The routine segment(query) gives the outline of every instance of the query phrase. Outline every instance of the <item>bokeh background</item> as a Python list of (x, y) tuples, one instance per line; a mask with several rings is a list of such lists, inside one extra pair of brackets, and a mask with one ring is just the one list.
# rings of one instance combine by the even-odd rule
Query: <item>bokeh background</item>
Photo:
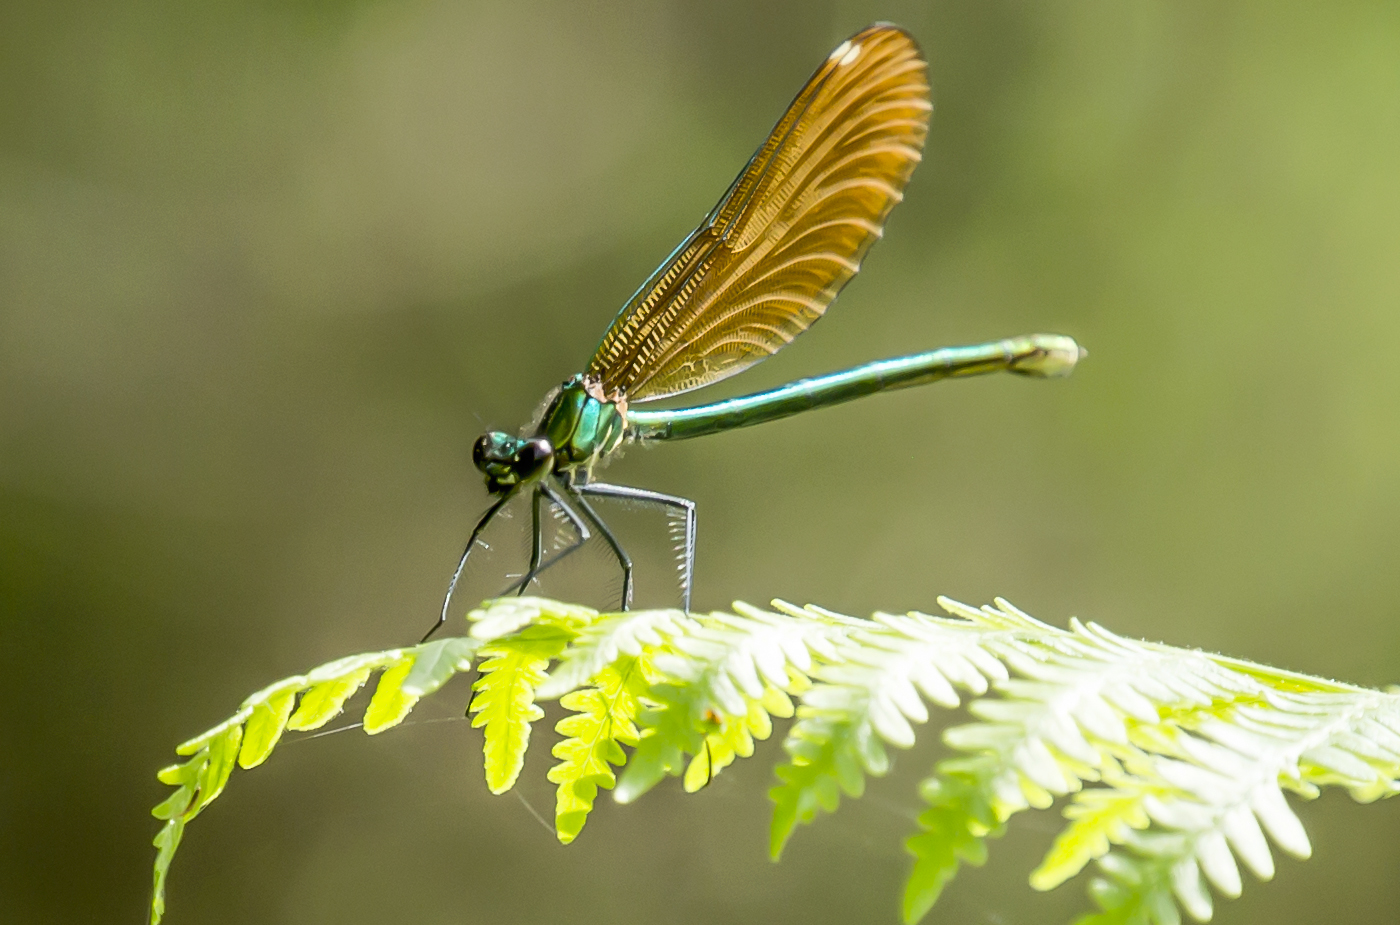
[[(1389, 2), (735, 2), (8, 1), (0, 6), (0, 742), (0, 922), (140, 922), (145, 910), (160, 768), (176, 743), (224, 718), (253, 689), (341, 654), (411, 642), (427, 627), (466, 532), (486, 503), (468, 451), (484, 425), (514, 430), (549, 388), (584, 364), (616, 307), (712, 204), (816, 64), (840, 39), (876, 18), (909, 26), (929, 54), (937, 105), (926, 158), (862, 273), (800, 345), (713, 393), (721, 396), (909, 351), (1034, 331), (1071, 333), (1093, 353), (1068, 382), (995, 377), (899, 393), (743, 432), (626, 454), (608, 478), (696, 498), (700, 512), (697, 607), (780, 596), (860, 613), (1002, 596), (1056, 624), (1075, 614), (1135, 634), (1372, 685), (1400, 680), (1400, 367), (1400, 6)], [(577, 844), (561, 849), (524, 804), (550, 812), (546, 724), (516, 797), (490, 798), (481, 782), (479, 737), (460, 718), (465, 682), (423, 706), (429, 719), (372, 740), (353, 732), (286, 745), (191, 826), (171, 879), (171, 923), (895, 921), (916, 777), (937, 757), (936, 734), (863, 799), (797, 835), (781, 865), (766, 863), (766, 796), (776, 742), (693, 798), (671, 783), (630, 808), (605, 802)], [(1218, 909), (1219, 922), (1394, 922), (1400, 905), (1400, 803), (1360, 807), (1335, 793), (1302, 808), (1316, 854)], [(1022, 815), (984, 868), (959, 877), (931, 922), (1065, 922), (1087, 905), (1080, 880), (1044, 896), (1024, 884), (1059, 821)], [(647, 515), (622, 511), (612, 520), (638, 543), (645, 575), (667, 568)], [(589, 554), (568, 592), (603, 605), (616, 588), (604, 555)], [(648, 578), (642, 603), (667, 603), (665, 583)]]

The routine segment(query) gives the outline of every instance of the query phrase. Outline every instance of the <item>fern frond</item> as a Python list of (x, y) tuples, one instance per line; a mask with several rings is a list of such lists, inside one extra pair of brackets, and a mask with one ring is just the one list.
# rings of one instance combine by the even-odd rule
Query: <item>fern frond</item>
[[(785, 691), (765, 684), (763, 696), (756, 700), (749, 700), (746, 715), (729, 717), (716, 713), (709, 717), (717, 728), (705, 735), (703, 749), (693, 757), (683, 777), (683, 786), (686, 792), (696, 792), (704, 787), (721, 771), (739, 757), (750, 757), (753, 753), (755, 740), (766, 740), (773, 731), (772, 718), (790, 718), (796, 713), (793, 702)], [(795, 676), (789, 685), (796, 690), (805, 689), (806, 685)]]
[[(718, 745), (723, 749), (726, 728), (741, 744), (743, 736), (731, 727), (736, 721), (745, 723), (748, 734), (762, 729), (764, 720), (749, 720), (751, 710), (769, 716), (765, 701), (783, 711), (784, 705), (770, 691), (792, 693), (806, 685), (805, 672), (811, 667), (813, 654), (830, 653), (837, 633), (829, 622), (735, 604), (736, 614), (693, 615), (680, 619), (652, 661), (664, 680), (647, 691), (650, 707), (643, 714), (643, 736), (615, 791), (616, 800), (625, 803), (636, 799), (665, 777), (682, 775), (692, 763), (686, 757), (701, 755), (708, 737), (719, 733)], [(703, 776), (693, 771), (689, 788), (699, 790), (719, 768), (709, 761)]]
[(613, 767), (627, 761), (622, 745), (638, 745), (639, 733), (635, 723), (640, 707), (640, 698), (650, 685), (653, 673), (642, 654), (624, 656), (618, 666), (608, 665), (597, 671), (595, 684), (585, 689), (572, 691), (561, 699), (561, 706), (573, 712), (555, 725), (556, 732), (567, 738), (555, 745), (551, 753), (561, 761), (548, 772), (548, 780), (558, 785), (556, 800), (556, 834), (562, 844), (569, 844), (580, 833), (593, 806), (599, 788), (612, 789), (617, 781)]
[(534, 704), (535, 690), (546, 678), (546, 668), (551, 660), (562, 652), (570, 637), (566, 629), (545, 624), (537, 624), (526, 627), (514, 635), (499, 638), (482, 649), (479, 676), (473, 687), (475, 694), (469, 708), (473, 727), (485, 727), (484, 760), (487, 784), (494, 794), (504, 793), (512, 787), (524, 763), (532, 723), (543, 716), (543, 710)]
[(1336, 685), (1319, 681), (1309, 690), (1296, 690), (1296, 682), (1285, 682), (1285, 691), (1266, 687), (1259, 701), (1185, 714), (1154, 743), (1162, 753), (1144, 756), (1128, 765), (1132, 774), (1114, 785), (1123, 798), (1135, 798), (1157, 829), (1151, 833), (1120, 832), (1109, 840), (1127, 849), (1104, 857), (1107, 878), (1097, 881), (1095, 896), (1113, 897), (1122, 880), (1152, 882), (1165, 897), (1173, 896), (1197, 920), (1209, 920), (1214, 905), (1207, 883), (1229, 899), (1243, 891), (1237, 858), (1261, 880), (1271, 879), (1276, 868), (1265, 836), (1289, 854), (1306, 859), (1312, 852), (1305, 830), (1284, 797), (1283, 787), (1311, 799), (1321, 785), (1345, 786), (1359, 802), (1367, 802), (1400, 790), (1399, 707), (1393, 694), (1356, 690), (1339, 692)]
[(234, 716), (177, 747), (177, 754), (188, 759), (159, 771), (156, 777), (176, 790), (151, 812), (165, 823), (153, 842), (158, 849), (154, 870), (150, 922), (157, 925), (164, 916), (167, 875), (187, 824), (223, 792), (235, 764), (249, 770), (267, 759), (285, 730), (301, 731), (319, 728), (342, 711), (345, 701), (377, 671), (383, 673), (362, 725), (371, 735), (400, 723), (420, 697), (433, 692), (455, 673), (469, 669), (481, 641), (469, 638), (447, 639), (414, 647), (361, 654), (325, 664), (304, 675), (284, 679), (247, 698)]
[(485, 727), (484, 758), (486, 782), (493, 793), (500, 794), (512, 788), (525, 760), (532, 723), (544, 714), (535, 704), (536, 690), (546, 679), (546, 668), (584, 628), (597, 619), (597, 612), (584, 608), (571, 608), (527, 597), (497, 601), (493, 606), (470, 613), (472, 637), (491, 641), (479, 652), (482, 659), (469, 710), (474, 728)]
[(797, 826), (863, 792), (867, 776), (887, 773), (890, 747), (909, 748), (932, 706), (954, 709), (967, 699), (973, 721), (945, 730), (942, 741), (952, 750), (918, 786), (925, 808), (906, 847), (914, 858), (902, 905), (906, 922), (924, 916), (962, 864), (983, 864), (991, 840), (1020, 812), (1063, 804), (1066, 825), (1030, 881), (1033, 888), (1052, 889), (1097, 862), (1088, 890), (1099, 911), (1081, 919), (1081, 925), (1179, 925), (1182, 911), (1203, 922), (1212, 915), (1216, 894), (1230, 899), (1243, 891), (1241, 864), (1262, 880), (1275, 875), (1272, 848), (1305, 858), (1312, 847), (1284, 792), (1311, 799), (1325, 786), (1339, 786), (1363, 803), (1400, 791), (1400, 693), (1362, 689), (1214, 655), (1123, 638), (1074, 619), (1066, 630), (1040, 622), (1000, 600), (980, 610), (940, 598), (949, 616), (879, 614), (868, 620), (775, 602), (771, 611), (736, 604), (732, 613), (635, 612), (611, 615), (537, 598), (492, 601), (469, 615), (469, 636), (346, 658), (271, 685), (246, 700), (234, 716), (176, 749), (185, 760), (158, 774), (174, 791), (153, 812), (166, 823), (158, 835), (151, 919), (160, 921), (168, 870), (187, 823), (222, 793), (236, 764), (249, 769), (266, 760), (286, 731), (315, 730), (340, 713), (350, 695), (379, 675), (363, 724), (369, 734), (390, 729), (449, 678), (483, 659), (469, 712), (485, 731), (485, 773), (493, 793), (510, 788), (522, 767), (541, 699), (559, 697), (567, 715), (555, 726), (556, 833), (564, 844), (578, 837), (602, 788), (626, 803), (670, 775), (694, 792), (772, 733), (774, 718), (792, 717), (777, 775), (769, 846), (776, 857)]
[[(1258, 666), (1239, 672), (1232, 660), (1124, 639), (1096, 626), (1073, 621), (1068, 632), (1047, 627), (1038, 635), (1000, 644), (1002, 658), (1021, 676), (996, 685), (1000, 697), (983, 699), (970, 709), (985, 722), (947, 730), (945, 741), (1002, 765), (983, 785), (999, 822), (1023, 808), (1049, 806), (1055, 796), (1075, 793), (1066, 813), (1071, 822), (1031, 878), (1032, 886), (1048, 890), (1077, 873), (1090, 859), (1100, 859), (1108, 879), (1097, 879), (1090, 888), (1108, 921), (1175, 922), (1179, 916), (1173, 898), (1195, 919), (1209, 920), (1214, 906), (1207, 883), (1229, 898), (1243, 889), (1235, 854), (1262, 880), (1274, 875), (1264, 831), (1283, 849), (1303, 858), (1311, 851), (1301, 825), (1283, 797), (1281, 785), (1311, 797), (1318, 781), (1347, 786), (1361, 800), (1395, 792), (1394, 696), (1271, 671)], [(1105, 786), (1081, 792), (1083, 783), (1096, 781)], [(948, 602), (951, 611), (974, 618), (970, 612)], [(1111, 844), (1129, 849), (1109, 854)]]
[[(802, 696), (802, 705), (783, 746), (791, 760), (776, 770), (780, 785), (769, 791), (776, 808), (770, 834), (770, 852), (776, 859), (797, 824), (811, 822), (819, 810), (836, 811), (842, 793), (858, 798), (863, 792), (865, 774), (882, 776), (890, 764), (882, 742), (906, 749), (916, 740), (911, 722), (924, 723), (929, 716), (921, 695), (937, 705), (952, 709), (961, 703), (954, 684), (978, 695), (987, 690), (988, 679), (1007, 678), (1006, 668), (984, 648), (994, 638), (964, 623), (916, 614), (901, 617), (877, 613), (872, 624), (820, 611), (842, 630), (839, 641), (811, 673), (815, 683)], [(801, 613), (819, 613), (810, 607)]]
[(561, 697), (561, 706), (573, 713), (556, 724), (556, 732), (565, 737), (551, 752), (561, 762), (548, 771), (548, 779), (558, 785), (556, 796), (556, 835), (566, 845), (579, 835), (592, 808), (599, 788), (612, 789), (617, 783), (613, 767), (623, 765), (627, 759), (621, 745), (636, 746), (641, 738), (636, 725), (644, 694), (662, 678), (652, 662), (670, 637), (683, 633), (690, 622), (680, 611), (627, 611), (587, 621), (570, 642), (551, 675), (538, 687), (537, 696), (542, 699)]
[[(949, 729), (943, 739), (954, 748), (977, 755), (973, 762), (953, 760), (942, 763), (921, 789), (930, 807), (919, 819), (925, 834), (908, 840), (916, 865), (905, 889), (905, 921), (913, 921), (927, 913), (960, 860), (981, 857), (987, 837), (995, 835), (1013, 814), (1029, 808), (1046, 809), (1060, 796), (1080, 791), (1083, 784), (1115, 775), (1121, 758), (1137, 754), (1129, 740), (1128, 723), (1138, 723), (1142, 729), (1156, 728), (1159, 707), (1206, 706), (1231, 693), (1230, 674), (1201, 654), (1138, 644), (1073, 620), (1069, 632), (1037, 622), (1004, 602), (979, 610), (940, 600), (948, 611), (997, 633), (987, 638), (987, 648), (1020, 676), (996, 682), (997, 697), (982, 698), (969, 708), (982, 722)], [(1123, 837), (1140, 823), (1142, 794), (1117, 805), (1121, 819), (1093, 818), (1084, 809), (1083, 822), (1066, 830), (1032, 878), (1032, 885), (1045, 889), (1058, 884), (1110, 848), (1101, 826)], [(1233, 685), (1253, 694), (1256, 687), (1244, 678)]]
[(1113, 786), (1082, 790), (1074, 796), (1073, 801), (1063, 812), (1070, 823), (1059, 835), (1039, 867), (1031, 873), (1030, 884), (1039, 891), (1052, 889), (1075, 875), (1090, 862), (1107, 854), (1112, 844), (1125, 844), (1133, 831), (1146, 829), (1152, 823), (1143, 805), (1145, 794), (1118, 789), (1123, 780), (1120, 775), (1105, 772), (1104, 781)]
[(569, 645), (567, 652), (538, 691), (540, 699), (555, 699), (589, 682), (604, 668), (618, 662), (622, 657), (637, 658), (646, 649), (656, 652), (666, 639), (684, 632), (685, 615), (678, 611), (659, 610), (655, 611), (631, 611), (602, 617), (587, 623)]
[(920, 796), (929, 807), (917, 818), (923, 833), (909, 837), (905, 846), (914, 859), (914, 865), (906, 881), (902, 906), (904, 922), (916, 922), (928, 913), (962, 863), (981, 866), (988, 856), (987, 838), (1001, 834), (1004, 828), (993, 805), (988, 784), (1001, 770), (992, 756), (980, 756), (973, 758), (952, 759), (939, 764), (939, 774), (920, 783)]

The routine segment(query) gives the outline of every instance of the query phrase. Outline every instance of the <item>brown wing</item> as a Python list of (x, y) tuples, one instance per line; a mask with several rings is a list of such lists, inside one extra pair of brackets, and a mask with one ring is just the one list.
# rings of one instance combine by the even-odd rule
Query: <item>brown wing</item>
[(858, 268), (921, 157), (931, 107), (925, 63), (912, 37), (896, 27), (876, 24), (841, 44), (813, 75), (717, 206), (623, 308), (605, 335), (587, 371), (610, 400), (648, 401), (698, 388), (734, 374), (775, 353), (815, 322)]

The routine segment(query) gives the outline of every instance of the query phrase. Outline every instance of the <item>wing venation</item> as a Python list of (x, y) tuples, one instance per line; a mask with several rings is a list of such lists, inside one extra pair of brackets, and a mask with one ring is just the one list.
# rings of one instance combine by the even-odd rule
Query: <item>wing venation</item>
[(815, 322), (860, 265), (920, 159), (931, 109), (925, 63), (913, 38), (895, 26), (879, 25), (866, 29), (838, 47), (809, 80), (715, 208), (626, 304), (606, 333), (587, 371), (610, 399), (637, 402), (657, 399), (694, 389), (732, 375), (775, 353)]

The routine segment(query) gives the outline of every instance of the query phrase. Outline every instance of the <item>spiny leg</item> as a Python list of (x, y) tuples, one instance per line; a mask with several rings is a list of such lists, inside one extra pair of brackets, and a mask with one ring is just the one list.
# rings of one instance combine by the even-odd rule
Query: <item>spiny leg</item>
[(448, 586), (439, 619), (422, 638), (420, 642), (425, 642), (446, 622), (452, 597), (469, 556), (484, 529), (515, 493), (513, 489), (502, 494), (488, 509), (476, 525), (472, 532)]
[(588, 520), (592, 522), (612, 549), (623, 571), (623, 590), (621, 610), (625, 611), (630, 608), (633, 586), (633, 562), (611, 531), (580, 493), (579, 487), (566, 484), (564, 488), (578, 506)]
[(696, 504), (688, 499), (634, 487), (602, 483), (589, 483), (575, 487), (578, 492), (603, 497), (609, 497), (654, 504), (682, 511), (684, 518), (684, 544), (682, 566), (682, 587), (683, 609), (688, 613), (691, 608), (691, 591), (693, 580), (696, 531)]
[[(538, 523), (539, 495), (543, 494), (564, 513), (579, 536), (574, 543), (543, 561), (533, 560), (531, 569), (522, 577), (502, 591), (499, 596), (504, 596), (512, 592), (523, 593), (524, 589), (541, 574), (584, 545), (591, 535), (585, 520), (574, 511), (569, 506), (549, 484), (542, 483), (537, 490), (535, 501)], [(542, 555), (542, 538), (537, 528), (536, 537), (536, 547)]]

